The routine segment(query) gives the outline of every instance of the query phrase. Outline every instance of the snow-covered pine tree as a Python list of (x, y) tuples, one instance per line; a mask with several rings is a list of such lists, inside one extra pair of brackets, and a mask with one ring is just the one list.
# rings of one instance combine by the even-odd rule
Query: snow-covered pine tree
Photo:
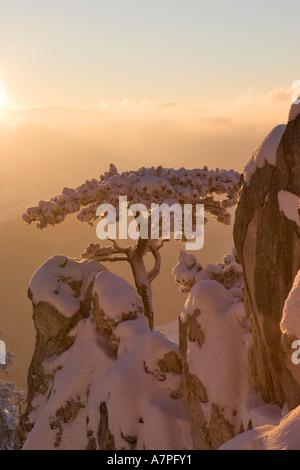
[[(142, 168), (136, 171), (127, 171), (120, 173), (112, 163), (108, 172), (101, 175), (99, 180), (93, 179), (74, 189), (64, 188), (61, 194), (52, 198), (48, 201), (40, 201), (37, 206), (29, 208), (23, 216), (24, 221), (29, 224), (34, 223), (41, 229), (58, 224), (64, 221), (67, 215), (77, 213), (77, 219), (92, 226), (98, 218), (96, 213), (99, 204), (111, 204), (117, 208), (119, 196), (127, 196), (128, 207), (140, 203), (150, 208), (151, 204), (180, 204), (182, 208), (184, 204), (204, 204), (205, 211), (210, 214), (220, 223), (229, 224), (230, 220), (229, 208), (236, 204), (240, 178), (240, 174), (233, 170), (208, 170), (207, 166), (202, 169), (178, 169), (158, 167)], [(112, 240), (112, 245), (108, 247), (102, 247), (98, 244), (89, 244), (82, 256), (87, 259), (93, 259), (100, 262), (111, 261), (125, 261), (130, 264), (133, 274), (137, 291), (142, 298), (146, 315), (149, 321), (150, 328), (153, 328), (153, 313), (151, 284), (160, 271), (161, 260), (160, 251), (164, 240), (154, 240), (149, 237), (148, 239), (139, 238), (135, 244), (127, 248), (120, 247), (116, 240)], [(154, 261), (153, 269), (148, 272), (145, 265), (145, 258), (148, 253), (152, 254)]]

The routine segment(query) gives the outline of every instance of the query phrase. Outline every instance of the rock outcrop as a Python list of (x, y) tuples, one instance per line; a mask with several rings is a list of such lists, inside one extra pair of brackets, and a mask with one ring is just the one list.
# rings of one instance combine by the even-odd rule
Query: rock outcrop
[(168, 339), (160, 332), (151, 331), (143, 310), (142, 300), (133, 287), (123, 279), (105, 270), (101, 264), (94, 262), (80, 262), (59, 256), (51, 259), (36, 273), (31, 282), (30, 295), (33, 302), (35, 327), (37, 331), (36, 346), (29, 372), (28, 381), (29, 388), (27, 409), (22, 419), (19, 435), (24, 443), (23, 449), (86, 449), (101, 450), (124, 449), (180, 449), (192, 447), (188, 411), (182, 395), (182, 365), (177, 345)]
[(91, 309), (92, 299), (92, 286), (97, 273), (107, 269), (97, 262), (82, 261), (78, 262), (65, 256), (54, 256), (45, 263), (35, 274), (32, 279), (28, 294), (33, 303), (33, 316), (36, 332), (36, 338), (35, 349), (28, 373), (28, 385), (27, 408), (21, 419), (18, 433), (21, 444), (25, 441), (35, 422), (34, 416), (38, 414), (42, 407), (52, 386), (55, 373), (63, 367), (59, 363), (48, 374), (44, 365), (47, 360), (54, 357), (61, 357), (73, 344), (75, 340), (75, 331), (80, 320), (88, 316)]
[(294, 279), (300, 267), (300, 224), (298, 211), (300, 191), (300, 115), (296, 113), (286, 127), (281, 126), (267, 138), (254, 153), (246, 167), (236, 212), (234, 228), (234, 239), (239, 259), (243, 267), (245, 279), (245, 308), (252, 321), (253, 347), (249, 355), (249, 360), (256, 385), (266, 403), (277, 403), (281, 407), (286, 403), (291, 410), (300, 403), (300, 375), (299, 366), (295, 366), (291, 360), (292, 352), (291, 345), (294, 338), (281, 331), (280, 324), (285, 303), (293, 284)]
[[(247, 360), (247, 352), (251, 341), (250, 324), (245, 313), (241, 296), (242, 290), (237, 287), (226, 289), (221, 283), (214, 280), (209, 279), (196, 282), (191, 289), (188, 299), (180, 316), (179, 335), (180, 351), (183, 363), (183, 393), (190, 412), (191, 428), (194, 449), (201, 450), (217, 449), (224, 443), (243, 430), (242, 421), (242, 404), (249, 393), (253, 392)], [(209, 265), (209, 270), (224, 280), (221, 267)], [(231, 263), (235, 263), (233, 257), (227, 256), (228, 263), (223, 263), (225, 270)], [(236, 281), (240, 284), (240, 276), (234, 276), (230, 274), (232, 282)], [(181, 254), (177, 271), (177, 276), (182, 258)], [(234, 271), (232, 266), (227, 273)]]

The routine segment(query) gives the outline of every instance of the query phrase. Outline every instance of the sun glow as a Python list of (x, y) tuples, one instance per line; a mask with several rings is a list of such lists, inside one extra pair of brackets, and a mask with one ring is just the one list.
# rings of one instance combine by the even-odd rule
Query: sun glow
[(6, 87), (4, 82), (0, 80), (0, 106), (3, 106), (7, 104), (6, 93)]

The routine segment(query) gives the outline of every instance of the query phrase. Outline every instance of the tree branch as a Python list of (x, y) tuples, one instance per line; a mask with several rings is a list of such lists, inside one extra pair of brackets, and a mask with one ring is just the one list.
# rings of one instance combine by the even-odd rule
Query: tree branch
[(129, 262), (127, 257), (123, 257), (119, 256), (121, 257), (115, 256), (116, 257), (111, 256), (111, 258), (109, 255), (108, 257), (104, 257), (100, 259), (95, 260), (99, 262), (104, 262), (108, 261), (110, 262), (125, 261)]
[(158, 242), (157, 242), (156, 246), (157, 250), (160, 250), (163, 246), (165, 242), (169, 242), (171, 240), (169, 239), (162, 239)]
[(163, 244), (160, 244), (160, 246), (158, 246), (154, 243), (151, 242), (149, 246), (149, 248), (155, 260), (155, 263), (153, 268), (148, 274), (148, 278), (150, 283), (154, 280), (157, 275), (159, 274), (161, 266), (161, 256), (159, 250)]
[(131, 249), (131, 247), (125, 248), (122, 247), (118, 245), (118, 242), (117, 244), (116, 240), (108, 238), (108, 240), (112, 242), (114, 247), (117, 251), (117, 252), (122, 253), (123, 253), (127, 254)]
[(84, 253), (81, 254), (82, 258), (86, 259), (95, 260), (99, 262), (110, 261), (114, 262), (115, 261), (128, 261), (128, 256), (127, 252), (121, 253), (118, 249), (113, 246), (110, 246), (101, 248), (99, 244), (90, 244), (86, 249)]

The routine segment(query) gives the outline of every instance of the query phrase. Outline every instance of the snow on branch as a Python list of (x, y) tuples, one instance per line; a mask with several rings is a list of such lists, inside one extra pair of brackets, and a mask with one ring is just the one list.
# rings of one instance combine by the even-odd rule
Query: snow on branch
[(93, 179), (74, 189), (64, 188), (61, 194), (46, 201), (40, 201), (37, 206), (28, 208), (22, 219), (28, 224), (35, 223), (37, 227), (41, 229), (58, 224), (64, 221), (67, 215), (77, 213), (78, 220), (92, 225), (97, 218), (96, 212), (98, 205), (106, 203), (118, 206), (119, 196), (126, 195), (130, 205), (140, 203), (149, 208), (152, 203), (159, 204), (171, 201), (181, 204), (204, 204), (206, 212), (210, 212), (220, 223), (229, 224), (230, 216), (227, 209), (236, 204), (239, 186), (240, 174), (232, 170), (208, 170), (208, 168), (188, 170), (184, 168), (177, 169), (158, 167), (145, 168), (143, 167), (136, 171), (126, 171), (120, 174), (112, 163), (108, 172), (101, 175), (99, 180)]
[(198, 282), (204, 280), (214, 280), (220, 283), (227, 289), (233, 289), (236, 296), (243, 300), (243, 288), (244, 282), (242, 266), (238, 263), (235, 247), (233, 250), (233, 254), (228, 254), (223, 257), (222, 262), (218, 262), (217, 264), (208, 264), (205, 269), (201, 265), (193, 254), (188, 254), (184, 251), (180, 251), (178, 257), (178, 262), (172, 272), (176, 282), (179, 284), (179, 292), (190, 292), (191, 288)]
[(110, 262), (117, 261), (129, 261), (126, 255), (119, 252), (117, 248), (113, 246), (106, 247), (102, 247), (98, 244), (91, 243), (87, 248), (86, 246), (85, 252), (81, 253), (82, 258), (90, 260), (95, 260), (99, 262), (112, 261)]

